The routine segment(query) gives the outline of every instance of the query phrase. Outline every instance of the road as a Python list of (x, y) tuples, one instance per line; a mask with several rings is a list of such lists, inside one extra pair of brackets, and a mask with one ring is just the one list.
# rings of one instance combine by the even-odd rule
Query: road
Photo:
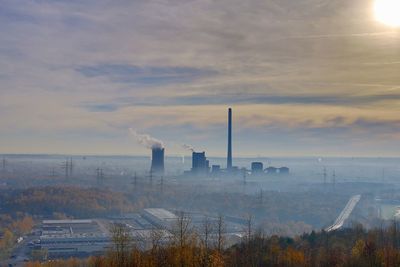
[(0, 262), (0, 266), (23, 266), (25, 262), (23, 261), (30, 258), (30, 249), (29, 249), (27, 244), (31, 241), (38, 237), (32, 236), (28, 236), (24, 238), (25, 239), (15, 246), (12, 252), (13, 257), (5, 261)]
[(326, 228), (325, 229), (326, 232), (328, 232), (336, 230), (341, 228), (346, 220), (348, 219), (352, 212), (355, 207), (361, 198), (361, 195), (356, 195), (350, 198), (350, 199), (334, 223), (334, 224)]

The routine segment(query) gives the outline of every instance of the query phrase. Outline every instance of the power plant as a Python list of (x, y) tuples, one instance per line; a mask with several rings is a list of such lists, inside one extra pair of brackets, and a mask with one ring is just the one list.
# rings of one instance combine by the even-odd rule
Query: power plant
[(198, 153), (200, 152), (193, 152), (192, 155), (192, 173), (197, 174), (205, 174), (209, 173), (209, 168), (210, 170), (209, 163), (209, 162), (206, 157), (204, 152)]
[[(233, 165), (232, 152), (232, 108), (228, 108), (227, 137), (227, 148), (226, 169), (222, 169), (219, 165), (213, 165), (210, 169), (210, 163), (206, 156), (206, 152), (195, 152), (192, 146), (184, 144), (183, 147), (192, 151), (192, 167), (190, 171), (185, 171), (185, 174), (196, 175), (202, 175), (223, 176), (227, 175), (232, 176), (241, 176), (248, 173), (257, 176), (267, 174), (271, 175), (276, 174), (289, 174), (289, 168), (285, 167), (278, 168), (271, 166), (265, 169), (262, 162), (252, 162), (250, 170), (243, 168), (240, 169)], [(152, 152), (151, 169), (150, 168), (151, 175), (164, 175), (164, 156), (165, 150), (163, 142), (146, 134), (140, 134), (131, 129), (132, 134), (137, 138), (139, 143), (144, 144), (146, 147), (151, 148)]]
[(152, 153), (151, 172), (152, 174), (161, 175), (165, 174), (164, 173), (164, 153), (165, 149), (157, 146), (152, 148)]
[(251, 170), (253, 174), (259, 174), (263, 172), (263, 163), (261, 162), (252, 162), (251, 165)]

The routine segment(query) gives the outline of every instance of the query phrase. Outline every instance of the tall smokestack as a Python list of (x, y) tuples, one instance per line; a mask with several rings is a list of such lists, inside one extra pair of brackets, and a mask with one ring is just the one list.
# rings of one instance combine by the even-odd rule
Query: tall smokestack
[(158, 147), (153, 147), (152, 150), (152, 156), (151, 171), (153, 174), (157, 174), (162, 175), (164, 172), (164, 148)]
[(232, 168), (232, 110), (230, 107), (228, 110), (228, 144), (227, 161), (227, 170), (231, 170)]

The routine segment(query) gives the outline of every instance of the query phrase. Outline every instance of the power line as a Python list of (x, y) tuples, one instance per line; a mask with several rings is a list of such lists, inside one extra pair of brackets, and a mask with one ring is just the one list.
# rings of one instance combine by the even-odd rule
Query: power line
[(161, 175), (160, 182), (160, 189), (161, 193), (163, 193), (164, 179), (163, 175)]
[(103, 170), (102, 168), (97, 168), (96, 171), (96, 178), (97, 182), (99, 185), (103, 183), (104, 179), (104, 175)]
[(54, 177), (58, 176), (55, 174), (55, 168), (53, 167), (51, 171), (50, 177), (54, 178)]
[(70, 172), (68, 171), (70, 170), (69, 163), (68, 159), (66, 159), (66, 161), (62, 163), (61, 169), (62, 168), (65, 172), (65, 179), (68, 179), (69, 177)]
[(150, 178), (149, 180), (150, 182), (151, 187), (153, 184), (153, 172), (154, 171), (150, 170), (148, 178), (149, 177)]
[(6, 167), (7, 163), (6, 159), (3, 157), (2, 162), (2, 169), (4, 173), (6, 171)]
[(72, 175), (73, 169), (73, 164), (72, 157), (70, 158), (69, 169), (69, 174)]
[(335, 187), (336, 179), (336, 174), (335, 170), (333, 170), (332, 179), (332, 183), (333, 187)]
[(137, 174), (135, 171), (134, 176), (134, 185), (136, 189), (137, 183)]

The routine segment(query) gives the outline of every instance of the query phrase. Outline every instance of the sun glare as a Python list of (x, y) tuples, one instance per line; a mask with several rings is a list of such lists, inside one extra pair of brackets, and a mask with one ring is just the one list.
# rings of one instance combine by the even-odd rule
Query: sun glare
[(379, 21), (389, 26), (395, 27), (399, 27), (400, 25), (400, 0), (375, 0), (374, 8), (375, 18)]

